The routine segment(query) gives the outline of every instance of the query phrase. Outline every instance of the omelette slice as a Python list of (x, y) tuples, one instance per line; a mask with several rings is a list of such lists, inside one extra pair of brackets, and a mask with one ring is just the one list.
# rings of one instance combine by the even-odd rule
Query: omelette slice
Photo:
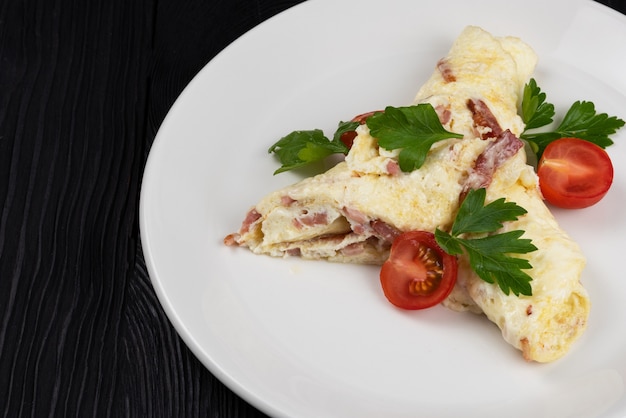
[(294, 256), (310, 259), (352, 263), (383, 264), (388, 257), (392, 241), (402, 232), (416, 230), (429, 231), (449, 229), (464, 195), (470, 189), (487, 188), (487, 202), (503, 197), (525, 208), (529, 212), (516, 221), (506, 223), (501, 231), (521, 229), (539, 250), (523, 255), (534, 267), (526, 272), (532, 276), (533, 296), (505, 295), (498, 286), (483, 281), (471, 269), (465, 256), (460, 256), (457, 284), (443, 304), (453, 310), (483, 313), (501, 329), (504, 339), (522, 352), (525, 359), (541, 362), (552, 361), (564, 355), (585, 329), (590, 306), (587, 294), (579, 280), (586, 261), (578, 246), (559, 226), (543, 202), (533, 168), (527, 165), (522, 143), (518, 138), (525, 127), (517, 111), (524, 85), (534, 70), (537, 58), (532, 49), (518, 38), (510, 37), (498, 38), (475, 26), (468, 26), (457, 38), (447, 56), (439, 61), (433, 74), (416, 95), (415, 104), (428, 103), (432, 105), (445, 129), (464, 136), (439, 141), (432, 146), (423, 165), (410, 173), (399, 170), (398, 150), (390, 151), (381, 148), (365, 123), (357, 129), (357, 136), (346, 158), (328, 171), (269, 194), (248, 212), (239, 231), (225, 238), (225, 244), (247, 247), (254, 253), (279, 257)]

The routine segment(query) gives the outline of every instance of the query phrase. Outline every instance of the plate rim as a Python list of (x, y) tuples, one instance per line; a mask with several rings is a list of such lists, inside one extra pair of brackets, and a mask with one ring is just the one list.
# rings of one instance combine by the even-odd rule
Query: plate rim
[[(212, 373), (223, 383), (239, 396), (257, 408), (267, 413), (281, 415), (286, 412), (276, 408), (275, 404), (252, 392), (243, 384), (235, 379), (231, 375), (212, 359), (198, 341), (191, 335), (182, 319), (176, 313), (176, 308), (166, 294), (157, 266), (158, 261), (153, 258), (154, 254), (151, 250), (151, 243), (150, 228), (147, 219), (149, 209), (146, 205), (147, 199), (145, 193), (149, 193), (149, 189), (145, 187), (151, 180), (150, 174), (156, 162), (153, 156), (157, 153), (164, 140), (160, 134), (170, 119), (174, 117), (180, 102), (184, 101), (189, 91), (193, 90), (200, 76), (213, 66), (219, 64), (231, 51), (266, 27), (287, 18), (290, 14), (299, 13), (301, 9), (315, 7), (310, 5), (326, 4), (331, 3), (318, 0), (310, 0), (291, 7), (259, 24), (239, 37), (216, 55), (212, 60), (208, 62), (183, 90), (165, 117), (153, 142), (144, 170), (144, 176), (141, 187), (139, 210), (141, 243), (150, 279), (156, 291), (157, 296), (169, 319), (184, 342), (202, 363)], [(624, 15), (592, 0), (584, 0), (576, 3), (566, 3), (570, 5), (591, 4), (607, 9), (604, 12), (615, 13), (625, 23)], [(567, 1), (561, 1), (564, 5)]]

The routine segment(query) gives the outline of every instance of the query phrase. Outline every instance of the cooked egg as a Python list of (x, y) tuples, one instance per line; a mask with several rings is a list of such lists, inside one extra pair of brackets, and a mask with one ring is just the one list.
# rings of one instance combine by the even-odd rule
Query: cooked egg
[[(446, 129), (463, 135), (463, 139), (450, 139), (437, 142), (431, 148), (424, 164), (408, 174), (398, 170), (398, 152), (381, 149), (365, 124), (359, 127), (352, 147), (345, 160), (326, 172), (269, 194), (252, 209), (234, 241), (256, 253), (277, 256), (297, 255), (305, 258), (344, 262), (381, 264), (387, 259), (389, 248), (395, 234), (403, 231), (449, 229), (458, 209), (461, 195), (478, 158), (495, 139), (489, 137), (496, 128), (507, 129), (518, 136), (525, 127), (517, 112), (524, 84), (532, 74), (537, 58), (530, 47), (515, 37), (497, 38), (476, 26), (465, 29), (455, 42), (446, 58), (439, 62), (432, 76), (417, 93), (415, 103), (432, 103)], [(505, 295), (498, 286), (483, 281), (471, 270), (465, 257), (460, 257), (458, 283), (444, 305), (455, 310), (482, 313), (499, 327), (505, 340), (522, 352), (525, 359), (543, 362), (552, 361), (564, 355), (585, 329), (590, 306), (587, 294), (579, 280), (586, 261), (578, 246), (560, 227), (542, 200), (534, 170), (525, 163), (523, 148), (496, 169), (490, 178), (487, 194), (488, 201), (503, 197), (525, 208), (529, 212), (517, 221), (507, 223), (503, 229), (523, 229), (539, 250), (525, 255), (533, 266), (528, 272), (532, 277), (533, 296)], [(487, 121), (479, 125), (467, 101), (479, 101), (490, 111), (480, 115)]]

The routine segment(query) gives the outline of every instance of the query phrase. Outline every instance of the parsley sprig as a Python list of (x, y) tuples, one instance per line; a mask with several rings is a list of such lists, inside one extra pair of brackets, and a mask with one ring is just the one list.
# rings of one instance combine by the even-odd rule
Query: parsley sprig
[(276, 174), (298, 168), (314, 162), (322, 160), (330, 155), (340, 153), (347, 154), (349, 149), (340, 139), (343, 133), (355, 130), (359, 123), (357, 122), (340, 122), (332, 140), (328, 140), (321, 129), (294, 131), (279, 140), (268, 149), (268, 153), (275, 153), (278, 157), (282, 165), (273, 173)]
[[(523, 254), (536, 251), (537, 247), (531, 243), (530, 239), (522, 239), (523, 230), (515, 230), (494, 234), (499, 229), (503, 227), (503, 222), (516, 220), (528, 212), (513, 202), (506, 202), (503, 197), (485, 205), (486, 189), (482, 188), (475, 190), (470, 190), (460, 207), (449, 234), (437, 228), (435, 232), (436, 240), (443, 250), (452, 255), (468, 254), (471, 269), (483, 280), (489, 283), (496, 283), (507, 296), (512, 291), (516, 296), (523, 295), (532, 295), (531, 278), (524, 270), (532, 268), (528, 260), (512, 256), (511, 254)], [(472, 238), (476, 233), (478, 237)]]
[(538, 86), (535, 79), (531, 79), (525, 86), (523, 96), (521, 115), (522, 119), (526, 125), (525, 130), (520, 137), (529, 142), (539, 158), (547, 145), (557, 139), (565, 137), (574, 137), (589, 141), (603, 148), (614, 144), (609, 136), (614, 134), (626, 123), (622, 119), (603, 113), (597, 113), (593, 102), (585, 101), (576, 101), (571, 106), (556, 129), (551, 131), (541, 132), (533, 131), (552, 123), (556, 114), (554, 105), (546, 101), (546, 95)]
[(422, 166), (432, 145), (441, 140), (452, 138), (462, 138), (462, 135), (450, 132), (444, 129), (435, 110), (431, 104), (418, 104), (413, 106), (394, 108), (396, 107), (387, 107), (384, 112), (376, 114), (368, 118), (367, 122), (371, 135), (378, 139), (378, 145), (387, 150), (401, 149), (397, 160), (402, 172), (410, 172)]
[(546, 93), (542, 92), (538, 86), (535, 79), (531, 78), (524, 88), (522, 106), (521, 116), (526, 126), (525, 127), (526, 131), (544, 126), (552, 123), (555, 112), (554, 105), (546, 102)]
[[(402, 171), (409, 172), (421, 167), (432, 145), (438, 141), (451, 138), (462, 138), (462, 135), (446, 131), (443, 127), (434, 109), (431, 104), (420, 104), (411, 106), (397, 108), (389, 106), (382, 112), (376, 113), (366, 119), (371, 135), (377, 138), (380, 146), (385, 149), (390, 150), (401, 149), (398, 159), (399, 165)], [(328, 139), (321, 130), (295, 131), (282, 138), (268, 149), (269, 154), (273, 152), (279, 157), (282, 165), (274, 174), (294, 169), (325, 158), (333, 153), (341, 153), (346, 154), (349, 150), (340, 139), (343, 133), (355, 130), (360, 122), (340, 122), (332, 140)]]

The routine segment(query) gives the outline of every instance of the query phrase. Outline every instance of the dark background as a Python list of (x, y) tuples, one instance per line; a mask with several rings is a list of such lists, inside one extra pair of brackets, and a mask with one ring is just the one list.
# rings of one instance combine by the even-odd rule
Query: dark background
[[(172, 327), (157, 300), (146, 271), (138, 230), (138, 201), (144, 165), (158, 127), (182, 89), (211, 58), (244, 32), (301, 0), (23, 0), (0, 0), (0, 269), (0, 414), (5, 417), (40, 416), (187, 417), (263, 417), (212, 376), (185, 346)], [(601, 1), (625, 13), (626, 1)]]

